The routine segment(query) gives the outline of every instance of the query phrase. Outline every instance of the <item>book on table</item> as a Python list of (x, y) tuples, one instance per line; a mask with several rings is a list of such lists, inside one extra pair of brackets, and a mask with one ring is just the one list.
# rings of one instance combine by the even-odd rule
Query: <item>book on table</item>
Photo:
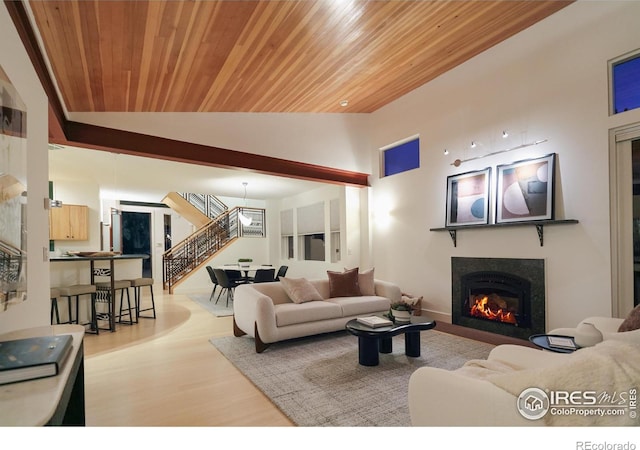
[(72, 347), (73, 335), (48, 335), (0, 342), (0, 385), (17, 382), (53, 376), (58, 374), (64, 361)]
[(375, 328), (394, 325), (392, 321), (378, 316), (369, 316), (365, 317), (357, 317), (357, 321), (362, 324)]
[(568, 337), (558, 336), (547, 336), (549, 346), (558, 348), (567, 349), (577, 349), (576, 345), (572, 337), (566, 336)]

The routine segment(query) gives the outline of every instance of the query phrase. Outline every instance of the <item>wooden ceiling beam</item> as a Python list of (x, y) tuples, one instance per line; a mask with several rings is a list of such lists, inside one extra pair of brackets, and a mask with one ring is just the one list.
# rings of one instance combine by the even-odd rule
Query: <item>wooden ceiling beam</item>
[(315, 181), (358, 186), (369, 186), (368, 174), (350, 171), (260, 155), (176, 140), (68, 121), (65, 127), (66, 131), (67, 145), (89, 148), (145, 157), (231, 169), (243, 169), (265, 174)]

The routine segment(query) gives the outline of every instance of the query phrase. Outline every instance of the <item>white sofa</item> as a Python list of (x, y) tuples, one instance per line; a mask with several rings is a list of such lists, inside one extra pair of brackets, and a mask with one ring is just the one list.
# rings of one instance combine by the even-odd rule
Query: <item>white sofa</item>
[(234, 291), (234, 336), (249, 335), (255, 339), (256, 352), (260, 353), (266, 349), (270, 343), (317, 334), (343, 330), (348, 321), (359, 316), (388, 312), (391, 303), (400, 301), (401, 291), (399, 287), (392, 283), (374, 279), (375, 295), (365, 295), (350, 297), (329, 298), (330, 287), (328, 279), (309, 280), (323, 299), (301, 303), (295, 303), (291, 300), (280, 282), (263, 283), (240, 285)]
[[(454, 371), (422, 366), (411, 375), (409, 383), (409, 407), (412, 426), (529, 426), (552, 425), (627, 425), (623, 421), (630, 418), (610, 418), (566, 416), (562, 417), (546, 415), (543, 420), (526, 420), (517, 409), (517, 395), (529, 386), (545, 389), (597, 389), (605, 385), (611, 391), (617, 388), (618, 392), (635, 386), (640, 368), (640, 330), (616, 332), (623, 319), (601, 318), (584, 319), (599, 328), (604, 336), (603, 342), (570, 354), (557, 353), (518, 345), (500, 345), (494, 348), (486, 360), (473, 360)], [(560, 328), (548, 332), (554, 334), (572, 335), (574, 328)]]

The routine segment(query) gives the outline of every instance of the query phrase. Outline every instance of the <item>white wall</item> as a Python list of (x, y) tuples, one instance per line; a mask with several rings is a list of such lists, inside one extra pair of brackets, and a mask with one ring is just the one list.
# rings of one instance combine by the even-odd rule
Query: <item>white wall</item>
[[(640, 2), (592, 2), (576, 3), (416, 90), (372, 115), (371, 140), (371, 164), (377, 163), (379, 148), (408, 136), (421, 134), (421, 169), (381, 179), (373, 171), (371, 192), (372, 252), (377, 273), (397, 282), (407, 292), (424, 296), (426, 309), (447, 314), (451, 312), (451, 256), (526, 258), (544, 258), (546, 267), (548, 328), (573, 325), (588, 315), (611, 315), (609, 219), (608, 130), (623, 123), (640, 122), (640, 111), (628, 112), (612, 118), (608, 116), (608, 60), (638, 48), (640, 35), (637, 19), (640, 15)], [(444, 227), (446, 176), (491, 166), (511, 162), (554, 152), (558, 154), (556, 218), (579, 219), (579, 224), (544, 228), (544, 247), (540, 246), (535, 227), (465, 230), (458, 232), (458, 245), (454, 248), (448, 232), (430, 232), (429, 228)], [(450, 165), (454, 160), (480, 156), (539, 139), (548, 139), (547, 143), (465, 163), (458, 167)], [(474, 151), (468, 147), (473, 139), (480, 144)], [(507, 129), (511, 136), (505, 141), (500, 136)]]
[(0, 64), (26, 105), (27, 111), (27, 190), (28, 194), (27, 215), (28, 230), (27, 251), (27, 300), (0, 313), (0, 333), (36, 326), (48, 325), (50, 308), (48, 264), (45, 259), (48, 254), (48, 213), (44, 208), (44, 199), (48, 197), (47, 173), (48, 169), (47, 153), (48, 129), (48, 112), (47, 99), (3, 2), (0, 6)]

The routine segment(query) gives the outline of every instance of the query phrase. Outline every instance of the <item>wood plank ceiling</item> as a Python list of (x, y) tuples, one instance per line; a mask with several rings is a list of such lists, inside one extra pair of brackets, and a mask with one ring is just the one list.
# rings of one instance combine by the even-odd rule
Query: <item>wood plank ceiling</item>
[(28, 2), (67, 112), (289, 112), (370, 113), (572, 3), (568, 1), (377, 1), (347, 0), (265, 1), (94, 1), (36, 1)]

